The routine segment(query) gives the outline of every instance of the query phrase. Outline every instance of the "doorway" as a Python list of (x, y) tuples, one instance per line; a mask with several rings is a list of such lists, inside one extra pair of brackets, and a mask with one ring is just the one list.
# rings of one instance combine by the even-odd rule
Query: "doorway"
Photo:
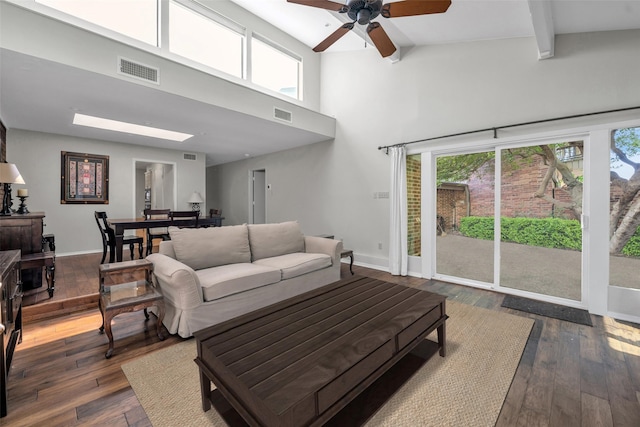
[(176, 163), (149, 160), (133, 159), (134, 175), (134, 200), (133, 204), (134, 208), (133, 217), (141, 217), (145, 208), (160, 209), (169, 209), (174, 210), (177, 203), (176, 189), (177, 183)]
[(250, 216), (250, 223), (255, 224), (262, 224), (266, 223), (266, 194), (267, 190), (266, 177), (266, 170), (262, 169), (260, 170), (252, 170), (250, 173), (250, 177), (249, 181), (250, 185), (249, 193), (250, 199), (250, 204), (249, 208)]

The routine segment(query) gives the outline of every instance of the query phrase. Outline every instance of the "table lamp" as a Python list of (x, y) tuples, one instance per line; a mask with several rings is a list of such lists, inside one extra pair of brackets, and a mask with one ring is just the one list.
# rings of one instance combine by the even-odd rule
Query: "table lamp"
[(11, 188), (11, 184), (26, 184), (22, 177), (15, 164), (9, 163), (0, 163), (0, 182), (3, 186), (4, 194), (3, 193), (2, 211), (0, 211), (0, 215), (4, 216), (12, 214), (11, 205), (12, 205)]
[(204, 201), (200, 193), (196, 191), (194, 191), (192, 195), (190, 197), (187, 202), (191, 204), (192, 206), (192, 210), (195, 211), (200, 211), (200, 203), (203, 203)]

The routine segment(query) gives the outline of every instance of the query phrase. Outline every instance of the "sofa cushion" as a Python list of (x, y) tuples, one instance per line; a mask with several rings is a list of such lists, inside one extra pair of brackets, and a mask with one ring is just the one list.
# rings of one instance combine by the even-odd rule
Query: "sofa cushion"
[(265, 258), (254, 262), (254, 265), (260, 265), (280, 269), (283, 280), (299, 276), (328, 267), (332, 266), (332, 261), (330, 256), (325, 254), (310, 253), (298, 252), (275, 257)]
[(203, 228), (185, 228), (169, 227), (169, 232), (177, 260), (182, 262), (195, 270), (237, 263), (247, 263), (251, 261), (251, 256), (248, 238), (248, 231), (246, 225)]
[(281, 277), (280, 269), (247, 263), (237, 263), (194, 271), (198, 277), (203, 291), (203, 297), (205, 301), (210, 301), (218, 299), (234, 294), (279, 282)]
[(248, 224), (252, 261), (298, 252), (304, 252), (304, 238), (297, 221), (293, 221), (275, 224)]

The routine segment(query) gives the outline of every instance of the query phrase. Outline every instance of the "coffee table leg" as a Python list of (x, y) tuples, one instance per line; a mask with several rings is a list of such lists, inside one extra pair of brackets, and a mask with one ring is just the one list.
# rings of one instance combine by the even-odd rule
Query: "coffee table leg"
[(208, 411), (211, 407), (210, 395), (211, 393), (211, 382), (207, 376), (203, 372), (200, 368), (200, 383), (202, 403), (202, 408), (204, 412)]
[(439, 349), (439, 355), (445, 358), (446, 354), (446, 322), (443, 322), (442, 325), (437, 328), (438, 341)]

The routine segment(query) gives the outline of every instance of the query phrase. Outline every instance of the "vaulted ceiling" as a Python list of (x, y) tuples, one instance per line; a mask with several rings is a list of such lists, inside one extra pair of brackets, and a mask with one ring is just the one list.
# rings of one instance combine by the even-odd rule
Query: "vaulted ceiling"
[[(397, 47), (407, 47), (423, 45), (535, 36), (538, 44), (540, 58), (553, 57), (553, 37), (558, 34), (633, 29), (640, 29), (640, 1), (634, 0), (453, 0), (446, 13), (387, 19), (381, 17), (377, 18)], [(344, 22), (349, 21), (344, 15), (323, 9), (290, 3), (285, 0), (230, 0), (246, 9), (311, 47), (316, 46)], [(328, 51), (338, 51), (364, 49), (367, 41), (364, 31), (352, 31), (330, 47)], [(349, 0), (342, 1), (332, 0), (336, 3), (349, 3)]]
[[(171, 148), (176, 146), (162, 140), (145, 138), (69, 125), (70, 109), (76, 105), (105, 117), (116, 117), (124, 111), (133, 123), (160, 122), (171, 129), (197, 134), (186, 146), (177, 149), (207, 153), (208, 166), (243, 159), (247, 155), (256, 156), (325, 140), (328, 136), (283, 125), (185, 98), (73, 68), (60, 64), (0, 49), (1, 97), (0, 112), (7, 127), (120, 142)], [(640, 0), (453, 0), (447, 12), (442, 14), (388, 19), (378, 18), (397, 47), (408, 48), (412, 46), (519, 37), (536, 37), (540, 58), (553, 56), (554, 35), (569, 33), (634, 29), (640, 28)], [(343, 23), (344, 16), (326, 10), (290, 3), (285, 0), (231, 0), (312, 48)], [(329, 48), (327, 52), (373, 49), (360, 32), (352, 31)], [(128, 96), (125, 104), (118, 98), (125, 92)], [(170, 124), (167, 118), (168, 105), (171, 109)], [(391, 59), (402, 60), (401, 54)], [(214, 3), (218, 0), (199, 0)]]

